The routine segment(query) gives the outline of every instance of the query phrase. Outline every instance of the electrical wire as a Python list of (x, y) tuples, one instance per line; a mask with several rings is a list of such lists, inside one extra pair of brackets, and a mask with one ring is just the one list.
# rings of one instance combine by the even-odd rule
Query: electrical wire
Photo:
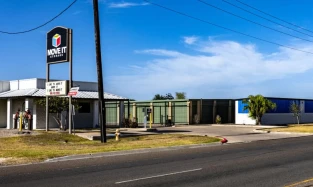
[(296, 27), (300, 29), (305, 30), (309, 32), (313, 33), (313, 31), (306, 29), (302, 27), (289, 22), (275, 16), (265, 12), (261, 10), (254, 7), (252, 7), (252, 6), (238, 0), (234, 0), (244, 5), (260, 12), (271, 17), (281, 21), (288, 24)]
[(279, 33), (287, 35), (295, 38), (300, 39), (304, 41), (311, 42), (313, 43), (313, 41), (290, 34), (287, 33), (264, 25), (248, 19), (235, 14), (220, 8), (213, 5), (202, 0), (196, 0), (206, 5), (216, 9), (222, 11), (231, 15), (239, 18), (244, 20), (255, 24), (263, 27), (274, 31)]
[(0, 29), (0, 33), (5, 34), (22, 34), (30, 32), (38, 29), (46, 25), (54, 20), (60, 16), (66, 11), (75, 3), (78, 1), (76, 0), (74, 0), (71, 4), (62, 11), (57, 15), (48, 21), (38, 26), (28, 30), (16, 32), (1, 31)]
[(292, 47), (291, 47), (274, 42), (260, 38), (258, 37), (243, 33), (239, 31), (234, 30), (223, 26), (217, 25), (219, 24), (212, 23), (208, 21), (192, 16), (182, 12), (177, 11), (173, 9), (166, 7), (162, 5), (151, 2), (147, 0), (142, 0), (144, 1), (155, 6), (157, 6), (159, 7), (167, 10), (184, 16), (195, 20), (200, 21), (207, 24), (226, 30), (242, 35), (259, 40), (265, 42), (282, 47), (290, 49), (297, 51), (304, 52), (304, 53), (313, 54), (313, 52), (306, 51)]
[(294, 31), (308, 36), (313, 37), (313, 35), (310, 35), (306, 33), (302, 32), (287, 26), (281, 24), (277, 22), (273, 21), (269, 19), (254, 13), (248, 10), (238, 6), (225, 0), (221, 0), (224, 2), (232, 6), (242, 10), (251, 14), (258, 17), (268, 21), (275, 24), (279, 25), (283, 27)]

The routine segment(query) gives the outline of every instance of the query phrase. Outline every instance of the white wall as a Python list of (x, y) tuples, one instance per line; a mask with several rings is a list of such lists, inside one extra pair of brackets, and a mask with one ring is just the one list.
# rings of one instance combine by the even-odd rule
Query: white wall
[[(3, 89), (5, 91), (23, 89), (28, 89), (32, 88), (45, 89), (45, 84), (46, 80), (44, 79), (40, 79), (34, 78), (32, 79), (27, 79), (7, 81), (0, 81), (0, 93), (1, 93)], [(97, 82), (89, 82), (77, 81), (73, 81), (73, 87), (80, 87), (80, 90), (89, 91), (96, 91), (98, 90), (98, 86)], [(57, 81), (59, 80), (55, 80), (51, 79), (50, 81)]]
[(3, 92), (11, 90), (10, 89), (10, 83), (7, 81), (0, 81), (0, 93)]
[(19, 81), (17, 80), (13, 80), (15, 81), (10, 81), (10, 90), (18, 90), (19, 88)]
[(235, 101), (235, 124), (246, 124), (253, 125), (257, 122), (255, 120), (249, 117), (249, 114), (243, 113), (238, 113), (238, 101)]
[(10, 90), (17, 90), (24, 89), (37, 88), (37, 80), (35, 77), (34, 79), (30, 79), (16, 80), (10, 81)]
[(37, 79), (22, 79), (24, 80), (19, 80), (19, 89), (24, 89), (37, 88)]

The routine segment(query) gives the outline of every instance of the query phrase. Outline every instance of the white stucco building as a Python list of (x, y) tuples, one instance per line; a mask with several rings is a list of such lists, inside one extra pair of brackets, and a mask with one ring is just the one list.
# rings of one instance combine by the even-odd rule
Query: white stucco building
[[(43, 98), (45, 97), (45, 79), (33, 78), (34, 79), (29, 79), (6, 81), (0, 81), (0, 128), (13, 129), (14, 115), (19, 108), (23, 111), (29, 109), (33, 116), (33, 120), (32, 129), (45, 129), (46, 126), (45, 121), (45, 107), (36, 104), (36, 99)], [(73, 86), (79, 86), (79, 91), (77, 95), (72, 98), (77, 99), (81, 108), (75, 112), (74, 120), (75, 128), (88, 128), (97, 127), (99, 119), (98, 98), (98, 86), (96, 82), (91, 82), (73, 81)], [(112, 94), (104, 93), (104, 99), (107, 101), (113, 101), (117, 103), (117, 106), (123, 105), (123, 101), (127, 100), (129, 99)], [(52, 116), (56, 114), (50, 114), (49, 124), (50, 128), (59, 128)], [(123, 116), (123, 113), (115, 115), (119, 118), (119, 116)], [(116, 119), (116, 122), (119, 123), (120, 119)], [(117, 110), (117, 112), (123, 112), (118, 110)]]

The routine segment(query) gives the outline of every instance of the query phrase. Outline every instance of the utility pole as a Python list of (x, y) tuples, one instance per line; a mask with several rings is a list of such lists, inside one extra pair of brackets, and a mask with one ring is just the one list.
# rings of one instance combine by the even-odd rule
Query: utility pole
[(101, 131), (101, 142), (103, 143), (107, 141), (106, 138), (106, 123), (105, 106), (104, 97), (103, 84), (102, 65), (101, 57), (100, 30), (99, 21), (98, 4), (98, 0), (93, 0), (94, 18), (95, 39), (96, 54), (97, 74), (98, 80), (99, 106), (99, 120)]

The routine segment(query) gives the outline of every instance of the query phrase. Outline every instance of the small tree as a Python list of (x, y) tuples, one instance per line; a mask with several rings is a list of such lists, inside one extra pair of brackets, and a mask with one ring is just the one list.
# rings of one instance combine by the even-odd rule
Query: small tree
[[(65, 124), (62, 124), (61, 117), (60, 113), (61, 114), (64, 111), (68, 111), (69, 109), (69, 99), (66, 97), (49, 97), (49, 113), (56, 113), (56, 116), (53, 116), (54, 120), (56, 121), (59, 126), (60, 129), (64, 129), (65, 131)], [(46, 98), (42, 98), (42, 99), (35, 100), (37, 104), (45, 107), (46, 105)], [(73, 99), (72, 98), (72, 103), (75, 107), (75, 109), (79, 109), (80, 107), (78, 104), (77, 100)], [(67, 118), (69, 116), (66, 116), (66, 120)]]
[(221, 118), (218, 114), (216, 117), (216, 118), (215, 122), (216, 120), (216, 124), (221, 124), (222, 120), (221, 122)]
[(165, 100), (165, 97), (159, 94), (156, 94), (153, 99), (154, 100)]
[(194, 116), (194, 122), (195, 124), (199, 124), (200, 122), (200, 115), (196, 114)]
[(256, 95), (254, 96), (249, 94), (248, 99), (244, 99), (243, 102), (247, 106), (244, 106), (244, 110), (248, 110), (249, 112), (249, 117), (256, 120), (256, 125), (261, 125), (261, 119), (262, 117), (268, 110), (277, 108), (276, 107), (276, 104), (265, 98), (261, 95)]
[(165, 99), (170, 100), (174, 99), (174, 98), (171, 93), (167, 93), (169, 94), (166, 94)]
[(170, 100), (174, 99), (174, 98), (171, 93), (166, 94), (165, 96), (158, 94), (155, 95), (153, 99), (154, 100)]
[(186, 93), (184, 92), (178, 92), (174, 93), (176, 94), (176, 99), (186, 99)]
[(292, 102), (291, 103), (289, 108), (290, 110), (290, 112), (292, 112), (294, 117), (297, 119), (297, 123), (300, 124), (300, 120), (301, 110), (300, 105), (294, 101)]

